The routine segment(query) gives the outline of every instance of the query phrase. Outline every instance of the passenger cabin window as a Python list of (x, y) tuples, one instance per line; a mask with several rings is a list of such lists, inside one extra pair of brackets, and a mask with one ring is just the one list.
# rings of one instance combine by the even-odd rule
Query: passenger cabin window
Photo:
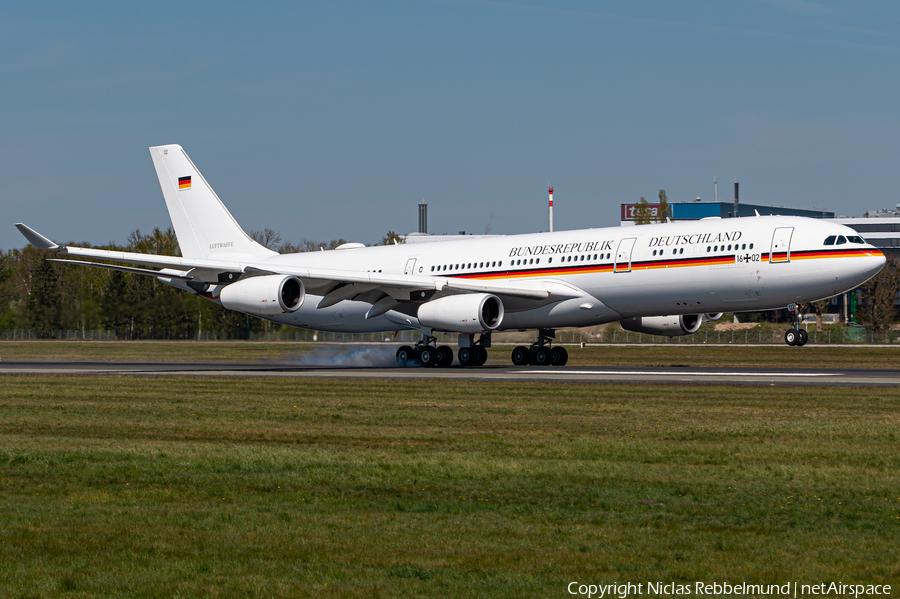
[(826, 238), (824, 242), (824, 245), (829, 246), (834, 245), (836, 240), (836, 236), (832, 235)]

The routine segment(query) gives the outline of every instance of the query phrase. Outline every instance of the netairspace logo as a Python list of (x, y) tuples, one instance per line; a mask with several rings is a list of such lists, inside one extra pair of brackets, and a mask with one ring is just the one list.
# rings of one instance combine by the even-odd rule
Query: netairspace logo
[(600, 599), (609, 598), (623, 599), (645, 595), (664, 596), (754, 596), (779, 597), (822, 596), (851, 597), (857, 598), (863, 596), (890, 596), (892, 590), (890, 585), (846, 584), (842, 582), (826, 582), (815, 584), (801, 584), (794, 582), (781, 585), (763, 585), (744, 583), (737, 584), (696, 582), (692, 584), (665, 583), (661, 582), (633, 583), (587, 584), (574, 581), (567, 585), (568, 594)]

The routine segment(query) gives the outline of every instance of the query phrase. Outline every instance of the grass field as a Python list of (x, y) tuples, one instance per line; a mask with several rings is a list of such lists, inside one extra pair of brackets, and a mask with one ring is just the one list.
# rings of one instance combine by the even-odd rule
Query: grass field
[[(759, 367), (763, 368), (801, 366), (815, 368), (833, 368), (894, 369), (900, 365), (900, 347), (870, 346), (808, 346), (801, 348), (782, 346), (709, 346), (694, 344), (672, 345), (612, 345), (579, 347), (567, 346), (571, 366), (640, 366)], [(194, 342), (186, 341), (158, 342), (112, 341), (0, 341), (0, 360), (12, 360), (212, 362), (294, 361), (318, 353), (325, 357), (339, 353), (340, 348), (370, 347), (377, 350), (383, 358), (384, 365), (393, 365), (392, 354), (400, 344), (374, 344), (365, 346), (317, 343), (259, 342)], [(510, 356), (512, 346), (501, 345), (490, 348), (488, 365), (511, 365)]]
[(784, 582), (900, 583), (900, 458), (898, 422), (900, 390), (831, 388), (451, 382), (28, 376), (3, 376), (0, 385), (0, 597), (387, 597), (410, 596), (479, 597), (565, 596), (568, 582)]

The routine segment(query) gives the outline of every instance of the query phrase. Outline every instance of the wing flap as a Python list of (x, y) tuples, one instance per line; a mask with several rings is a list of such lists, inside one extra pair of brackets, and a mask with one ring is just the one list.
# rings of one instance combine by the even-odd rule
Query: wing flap
[(176, 271), (171, 269), (157, 270), (144, 269), (111, 264), (97, 263), (79, 260), (55, 259), (49, 259), (49, 261), (63, 263), (76, 264), (118, 271), (144, 275), (162, 277), (189, 281), (193, 279), (188, 272), (180, 271)]

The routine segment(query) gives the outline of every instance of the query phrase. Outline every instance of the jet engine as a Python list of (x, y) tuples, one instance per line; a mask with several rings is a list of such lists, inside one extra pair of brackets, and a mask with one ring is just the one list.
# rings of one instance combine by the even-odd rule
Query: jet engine
[(449, 296), (424, 303), (419, 307), (417, 317), (420, 324), (427, 327), (443, 331), (466, 333), (479, 333), (493, 330), (498, 328), (502, 321), (504, 314), (503, 304), (499, 298), (490, 294), (463, 294)]
[(221, 290), (219, 298), (224, 308), (241, 312), (261, 316), (272, 316), (291, 313), (299, 309), (305, 299), (305, 286), (299, 278), (289, 275), (267, 275), (243, 279), (228, 285)]
[(621, 326), (628, 331), (667, 336), (681, 336), (696, 333), (699, 329), (704, 320), (703, 315), (695, 314), (691, 315), (659, 316), (653, 317), (634, 317), (620, 321)]
[(710, 322), (717, 321), (723, 317), (723, 313), (719, 313), (711, 314), (713, 313), (702, 314), (704, 322)]

